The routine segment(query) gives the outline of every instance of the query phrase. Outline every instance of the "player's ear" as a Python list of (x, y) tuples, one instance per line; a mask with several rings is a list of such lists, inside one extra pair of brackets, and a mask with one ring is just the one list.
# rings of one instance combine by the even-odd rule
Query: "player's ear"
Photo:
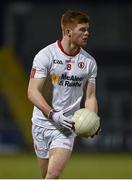
[(67, 28), (65, 30), (66, 35), (69, 37), (71, 37), (71, 29)]

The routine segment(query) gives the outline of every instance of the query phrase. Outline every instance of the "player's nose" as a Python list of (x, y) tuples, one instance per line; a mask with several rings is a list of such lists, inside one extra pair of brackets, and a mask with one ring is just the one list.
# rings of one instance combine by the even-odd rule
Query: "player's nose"
[(87, 29), (84, 34), (84, 35), (88, 37), (89, 35), (89, 31)]

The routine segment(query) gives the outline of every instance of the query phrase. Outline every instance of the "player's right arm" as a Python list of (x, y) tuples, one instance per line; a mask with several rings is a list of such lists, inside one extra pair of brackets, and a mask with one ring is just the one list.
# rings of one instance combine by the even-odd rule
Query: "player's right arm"
[(28, 88), (28, 99), (37, 107), (38, 107), (47, 117), (49, 113), (52, 109), (48, 104), (42, 94), (42, 88), (44, 84), (46, 78), (44, 77), (42, 78), (30, 78)]
[[(37, 107), (49, 118), (47, 119), (51, 119), (56, 122), (56, 123), (61, 125), (66, 128), (70, 129), (72, 128), (74, 123), (73, 120), (68, 118), (63, 115), (63, 111), (55, 112), (54, 113), (53, 110), (48, 104), (42, 94), (42, 88), (44, 84), (46, 78), (30, 78), (29, 84), (28, 87), (28, 99)], [(51, 111), (52, 112), (53, 112), (52, 116), (53, 117), (49, 117)]]

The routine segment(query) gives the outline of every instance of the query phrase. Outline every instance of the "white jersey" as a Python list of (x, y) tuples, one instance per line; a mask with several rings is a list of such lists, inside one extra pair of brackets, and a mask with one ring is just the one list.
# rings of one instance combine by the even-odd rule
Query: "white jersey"
[[(56, 111), (60, 111), (62, 110), (64, 111), (66, 116), (74, 115), (73, 114), (74, 112), (80, 108), (80, 104), (83, 96), (83, 88), (87, 80), (95, 84), (95, 80), (97, 73), (97, 66), (94, 58), (84, 50), (82, 48), (77, 52), (73, 55), (70, 55), (64, 52), (60, 41), (56, 41), (56, 42), (44, 48), (40, 51), (38, 53), (35, 57), (33, 63), (34, 74), (34, 78), (40, 78), (47, 77), (48, 72), (49, 73), (51, 78), (53, 87), (52, 97), (52, 106)], [(54, 127), (44, 114), (36, 107), (34, 107), (32, 120), (34, 124), (36, 124), (40, 126), (45, 126), (46, 124), (51, 127), (49, 128), (54, 128)]]

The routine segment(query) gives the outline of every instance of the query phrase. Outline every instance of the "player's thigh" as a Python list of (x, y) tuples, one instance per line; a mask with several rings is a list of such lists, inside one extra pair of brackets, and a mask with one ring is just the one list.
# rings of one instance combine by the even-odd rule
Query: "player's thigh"
[(41, 172), (43, 178), (45, 178), (47, 172), (49, 159), (46, 159), (37, 157), (39, 165)]
[(50, 150), (49, 153), (49, 162), (48, 171), (53, 171), (59, 174), (62, 172), (68, 161), (71, 155), (71, 153), (72, 151), (68, 149), (62, 148), (54, 148)]

